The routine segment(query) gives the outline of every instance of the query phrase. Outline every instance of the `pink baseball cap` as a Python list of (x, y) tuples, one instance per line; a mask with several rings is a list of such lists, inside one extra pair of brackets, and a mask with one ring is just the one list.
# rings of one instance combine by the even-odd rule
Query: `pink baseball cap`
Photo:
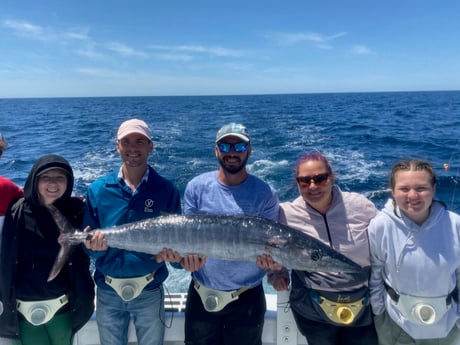
[(144, 121), (137, 119), (131, 119), (126, 121), (121, 124), (118, 130), (117, 136), (117, 140), (120, 140), (128, 135), (133, 133), (137, 133), (141, 134), (147, 138), (147, 139), (151, 140), (151, 132), (148, 126)]

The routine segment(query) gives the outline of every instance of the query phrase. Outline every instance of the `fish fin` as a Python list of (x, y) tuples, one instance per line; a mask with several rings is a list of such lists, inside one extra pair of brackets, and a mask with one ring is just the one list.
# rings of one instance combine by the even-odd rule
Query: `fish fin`
[(58, 241), (61, 247), (51, 270), (47, 281), (53, 281), (60, 272), (64, 266), (67, 262), (71, 254), (77, 245), (70, 245), (63, 235), (64, 234), (73, 234), (76, 230), (70, 223), (66, 218), (56, 207), (52, 205), (48, 205), (47, 207), (59, 229), (61, 234), (59, 237)]
[(56, 258), (47, 280), (49, 282), (56, 278), (64, 266), (67, 262), (74, 249), (76, 248), (76, 245), (62, 244), (61, 243), (61, 248)]
[(53, 218), (61, 233), (72, 234), (76, 232), (77, 231), (67, 219), (59, 210), (58, 208), (53, 205), (48, 205), (47, 207)]

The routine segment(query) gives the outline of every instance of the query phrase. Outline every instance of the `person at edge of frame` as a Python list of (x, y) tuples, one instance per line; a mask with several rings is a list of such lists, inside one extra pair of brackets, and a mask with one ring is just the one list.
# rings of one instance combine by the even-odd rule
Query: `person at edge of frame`
[(459, 302), (460, 280), (460, 215), (447, 209), (445, 204), (435, 198), (437, 179), (434, 169), (428, 161), (416, 159), (402, 159), (391, 168), (390, 181), (391, 197), (377, 217), (372, 220), (369, 227), (369, 234), (372, 264), (371, 269), (370, 289), (371, 293), (370, 299), (380, 345), (460, 345), (460, 313)]
[(0, 298), (6, 306), (0, 316), (0, 336), (12, 339), (11, 343), (15, 345), (72, 345), (75, 333), (84, 326), (94, 312), (94, 284), (89, 269), (90, 261), (81, 244), (75, 247), (68, 260), (55, 278), (50, 280), (49, 275), (61, 249), (58, 240), (60, 233), (60, 221), (56, 220), (48, 210), (50, 204), (59, 210), (73, 227), (81, 228), (84, 210), (84, 202), (81, 198), (71, 196), (74, 184), (73, 170), (67, 160), (58, 155), (51, 154), (40, 157), (34, 164), (27, 178), (24, 189), (24, 196), (12, 205), (5, 218), (0, 262)]
[[(6, 214), (8, 207), (12, 202), (20, 198), (24, 195), (22, 188), (18, 186), (9, 179), (0, 175), (0, 236), (2, 228), (5, 214)], [(0, 158), (2, 157), (4, 152), (8, 147), (8, 143), (1, 132), (0, 135)], [(1, 241), (1, 235), (0, 238)]]

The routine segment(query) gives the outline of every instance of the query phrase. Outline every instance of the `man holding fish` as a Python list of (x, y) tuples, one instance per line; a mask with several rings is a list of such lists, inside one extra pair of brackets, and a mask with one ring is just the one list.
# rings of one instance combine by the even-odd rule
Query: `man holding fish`
[[(232, 261), (210, 258), (203, 259), (192, 255), (185, 257), (182, 262), (184, 268), (192, 272), (192, 280), (189, 287), (185, 315), (185, 344), (229, 344), (252, 345), (261, 344), (261, 339), (266, 305), (262, 282), (266, 270), (260, 268), (255, 262)], [(226, 214), (258, 216), (274, 220), (278, 219), (279, 205), (277, 194), (268, 184), (247, 172), (246, 165), (251, 153), (250, 137), (245, 126), (233, 122), (222, 127), (217, 133), (215, 143), (215, 154), (220, 166), (218, 171), (207, 172), (196, 177), (189, 182), (186, 188), (184, 198), (184, 213), (189, 215), (194, 214)], [(250, 227), (244, 231), (251, 231)]]
[[(98, 310), (97, 317), (102, 344), (126, 344), (129, 313), (137, 313), (145, 305), (151, 313), (138, 318), (143, 326), (144, 319), (155, 325), (152, 331), (157, 337), (142, 337), (147, 333), (134, 322), (139, 344), (160, 344), (165, 331), (161, 321), (164, 309), (154, 292), (158, 290), (162, 296), (162, 284), (168, 273), (162, 261), (169, 261), (193, 273), (188, 295), (185, 332), (186, 344), (260, 344), (266, 306), (262, 282), (266, 269), (289, 268), (354, 272), (361, 269), (358, 265), (314, 238), (277, 222), (279, 207), (278, 196), (270, 186), (246, 171), (246, 164), (251, 152), (249, 135), (244, 125), (231, 123), (221, 128), (216, 137), (215, 153), (221, 169), (197, 176), (187, 186), (185, 193), (185, 215), (157, 216), (162, 210), (171, 213), (178, 202), (177, 192), (168, 181), (162, 180), (145, 162), (153, 147), (147, 125), (139, 120), (130, 120), (121, 125), (118, 134), (117, 148), (124, 162), (119, 172), (107, 176), (93, 183), (88, 191), (85, 221), (94, 231), (83, 233), (74, 230), (54, 208), (48, 207), (61, 231), (61, 251), (48, 279), (53, 280), (74, 245), (84, 242), (90, 253), (96, 260), (95, 280), (98, 286)], [(158, 201), (154, 191), (160, 189), (166, 198)], [(147, 192), (152, 193), (151, 199), (142, 199)], [(160, 184), (151, 183), (150, 178), (158, 180)], [(144, 182), (150, 187), (150, 191), (145, 190)]]
[[(102, 232), (98, 231), (85, 244), (91, 257), (96, 260), (94, 278), (97, 285), (97, 322), (102, 345), (127, 345), (129, 321), (133, 318), (138, 345), (156, 345), (163, 344), (164, 334), (164, 302), (163, 283), (169, 274), (164, 262), (157, 262), (156, 257), (149, 254), (109, 247)], [(163, 213), (181, 213), (179, 190), (169, 181), (159, 175), (147, 162), (149, 156), (153, 151), (154, 147), (149, 127), (143, 120), (131, 119), (122, 123), (118, 129), (116, 147), (123, 163), (119, 170), (103, 177), (91, 184), (87, 193), (87, 205), (83, 224), (94, 230), (159, 216)]]

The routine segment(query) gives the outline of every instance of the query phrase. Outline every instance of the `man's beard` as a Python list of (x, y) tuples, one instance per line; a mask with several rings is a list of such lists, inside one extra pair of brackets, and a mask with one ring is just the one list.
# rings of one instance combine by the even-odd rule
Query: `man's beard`
[(243, 168), (244, 169), (247, 163), (249, 157), (247, 157), (243, 160), (241, 160), (241, 163), (237, 166), (233, 166), (229, 167), (225, 162), (223, 158), (218, 158), (219, 163), (223, 170), (228, 173), (232, 174), (236, 174), (240, 172)]

